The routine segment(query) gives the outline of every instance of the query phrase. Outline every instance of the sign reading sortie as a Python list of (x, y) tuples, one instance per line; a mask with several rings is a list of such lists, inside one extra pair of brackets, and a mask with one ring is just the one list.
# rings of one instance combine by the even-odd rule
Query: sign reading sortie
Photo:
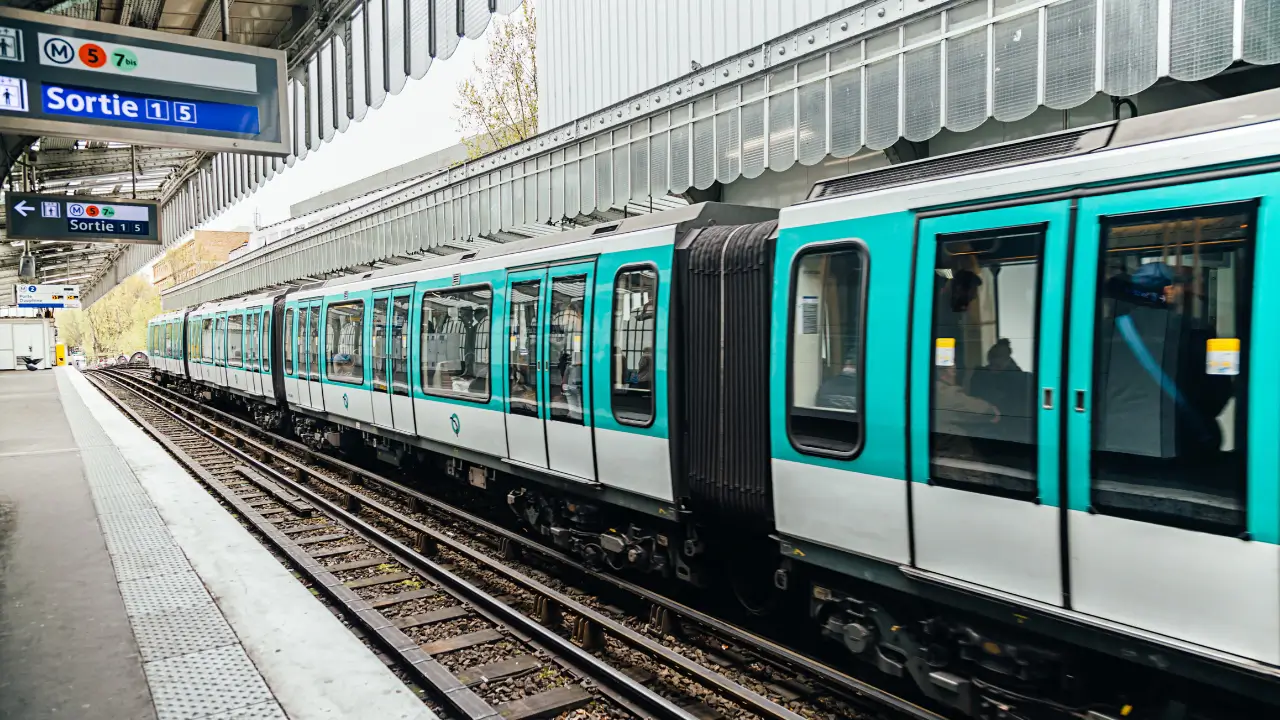
[(287, 155), (290, 150), (289, 125), (285, 119), (285, 55), (278, 51), (36, 13), (0, 8), (0, 132), (93, 139), (207, 150)]
[(10, 192), (6, 194), (5, 201), (7, 224), (7, 237), (11, 239), (100, 241), (141, 244), (159, 244), (158, 216), (156, 203), (148, 201), (103, 199), (83, 197)]

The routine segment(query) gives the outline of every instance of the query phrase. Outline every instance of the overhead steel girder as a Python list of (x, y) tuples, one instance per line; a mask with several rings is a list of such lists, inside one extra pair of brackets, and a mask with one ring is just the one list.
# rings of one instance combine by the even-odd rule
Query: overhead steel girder
[(124, 0), (119, 17), (119, 24), (138, 28), (155, 29), (160, 17), (163, 4), (163, 0)]
[(183, 150), (152, 148), (135, 148), (132, 157), (129, 148), (105, 148), (103, 149), (54, 150), (34, 152), (35, 160), (33, 164), (42, 180), (78, 179), (89, 173), (97, 175), (128, 173), (134, 168), (139, 175), (154, 170), (182, 167), (190, 157), (190, 151)]

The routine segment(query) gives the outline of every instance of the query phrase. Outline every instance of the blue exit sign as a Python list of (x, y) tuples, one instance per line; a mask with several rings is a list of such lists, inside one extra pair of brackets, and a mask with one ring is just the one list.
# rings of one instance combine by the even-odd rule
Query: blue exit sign
[(251, 106), (217, 102), (182, 100), (164, 96), (104, 92), (90, 89), (46, 84), (42, 89), (42, 110), (49, 114), (85, 118), (107, 119), (148, 125), (251, 134), (257, 134), (259, 130), (258, 108)]

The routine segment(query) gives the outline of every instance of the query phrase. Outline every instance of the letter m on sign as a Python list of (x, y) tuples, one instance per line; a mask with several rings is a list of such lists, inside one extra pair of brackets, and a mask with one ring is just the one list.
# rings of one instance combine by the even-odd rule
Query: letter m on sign
[(74, 55), (74, 49), (71, 44), (59, 38), (54, 38), (45, 42), (43, 49), (46, 56), (51, 60), (60, 64), (65, 64), (71, 61)]

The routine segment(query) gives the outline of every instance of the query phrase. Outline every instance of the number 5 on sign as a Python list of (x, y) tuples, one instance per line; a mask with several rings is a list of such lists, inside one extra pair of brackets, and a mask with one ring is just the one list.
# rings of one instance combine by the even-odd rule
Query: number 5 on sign
[(174, 102), (174, 121), (182, 123), (195, 124), (197, 121), (196, 110), (196, 106), (190, 103)]

